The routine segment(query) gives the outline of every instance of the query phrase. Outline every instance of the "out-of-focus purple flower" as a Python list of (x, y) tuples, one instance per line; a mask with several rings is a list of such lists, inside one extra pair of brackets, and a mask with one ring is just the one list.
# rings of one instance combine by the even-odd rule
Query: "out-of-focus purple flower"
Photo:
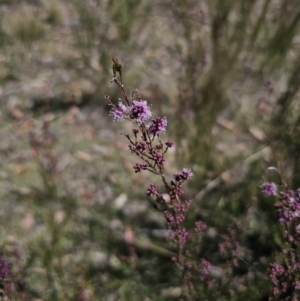
[(174, 239), (175, 235), (176, 234), (174, 230), (170, 230), (169, 232), (168, 230), (167, 238), (170, 240)]
[(165, 161), (164, 156), (160, 153), (155, 150), (152, 150), (151, 155), (152, 155), (152, 159), (154, 160), (156, 164), (163, 164)]
[(184, 229), (179, 229), (175, 231), (178, 238), (178, 240), (181, 245), (185, 244), (187, 240), (190, 236), (190, 233), (186, 230), (183, 228)]
[(119, 104), (117, 106), (113, 107), (110, 113), (110, 114), (116, 122), (117, 121), (122, 121), (124, 118), (124, 112), (125, 114), (127, 110), (128, 110), (126, 106), (121, 102), (119, 102)]
[(189, 290), (194, 290), (194, 287), (193, 283), (189, 282), (188, 285)]
[(169, 225), (173, 224), (175, 222), (175, 218), (173, 214), (169, 213), (165, 214), (165, 216), (167, 220)]
[(171, 191), (169, 192), (170, 194), (171, 199), (175, 199), (177, 197), (175, 196), (180, 196), (184, 194), (184, 190), (182, 189), (181, 185), (173, 185)]
[(201, 260), (202, 268), (202, 275), (207, 275), (209, 272), (210, 266), (211, 268), (211, 263), (206, 260), (207, 259), (202, 258)]
[(142, 170), (146, 170), (149, 166), (149, 164), (147, 163), (136, 163), (133, 168), (134, 168), (134, 169), (136, 173), (140, 173)]
[(278, 220), (279, 220), (279, 222), (283, 223), (287, 221), (287, 220), (283, 215), (281, 216), (280, 216)]
[(130, 148), (131, 152), (136, 153), (143, 153), (147, 148), (147, 144), (144, 142), (139, 142), (131, 145), (129, 145), (129, 150)]
[(120, 101), (119, 100), (118, 106), (119, 110), (121, 110), (124, 114), (127, 110), (127, 106), (125, 105)]
[(182, 214), (178, 214), (177, 217), (177, 221), (180, 223), (184, 221), (185, 220), (185, 216)]
[(262, 183), (261, 188), (262, 192), (267, 195), (276, 195), (277, 191), (277, 187), (276, 187), (275, 183), (271, 182), (267, 182), (263, 184)]
[(195, 231), (197, 232), (201, 231), (205, 231), (207, 227), (207, 226), (204, 222), (200, 221), (196, 221), (195, 224)]
[(155, 184), (150, 184), (149, 188), (147, 190), (147, 194), (148, 196), (152, 196), (157, 195), (157, 188)]
[(300, 290), (300, 281), (295, 281), (294, 285), (296, 290)]
[(190, 179), (193, 175), (192, 171), (190, 169), (184, 168), (181, 172), (177, 172), (173, 174), (173, 178), (177, 181), (179, 182), (182, 181)]
[(160, 133), (164, 133), (166, 131), (167, 121), (166, 117), (161, 118), (159, 117), (155, 117), (151, 122), (151, 123), (148, 128), (148, 132), (151, 134), (155, 135), (154, 136), (159, 134)]
[(185, 205), (181, 203), (182, 204), (177, 205), (177, 211), (180, 212), (185, 212), (186, 210), (186, 209)]
[(187, 262), (186, 265), (187, 268), (190, 269), (193, 267), (193, 266), (191, 262)]
[(6, 259), (2, 258), (0, 258), (0, 281), (2, 281), (6, 279), (7, 278), (12, 276), (11, 270), (11, 266), (10, 265), (7, 261)]
[(79, 288), (76, 295), (75, 300), (76, 301), (84, 301), (88, 300), (88, 298), (87, 294), (83, 288)]
[[(292, 190), (284, 190), (286, 191), (281, 191), (279, 195), (280, 197), (280, 201), (276, 202), (274, 206), (277, 210), (279, 219), (280, 222), (284, 222), (291, 221), (295, 219), (300, 217), (300, 199), (298, 195), (299, 194)], [(295, 231), (298, 232), (299, 229)]]
[(192, 201), (192, 200), (189, 199), (185, 201), (186, 206), (189, 207), (191, 205)]
[(133, 105), (132, 105), (128, 108), (129, 114), (130, 119), (134, 119), (135, 120), (139, 123), (141, 123), (145, 121), (151, 117), (152, 113), (147, 105), (147, 101), (133, 101)]
[(285, 270), (283, 266), (276, 263), (271, 263), (270, 265), (270, 269), (274, 276), (275, 275), (280, 275), (284, 274)]
[(8, 292), (12, 292), (13, 290), (13, 285), (10, 283), (9, 283), (5, 285), (5, 291)]
[(147, 144), (144, 142), (140, 142), (136, 144), (136, 147), (137, 151), (141, 152), (141, 153), (147, 149)]
[(170, 140), (169, 140), (165, 143), (169, 149), (170, 148), (174, 145), (174, 142)]

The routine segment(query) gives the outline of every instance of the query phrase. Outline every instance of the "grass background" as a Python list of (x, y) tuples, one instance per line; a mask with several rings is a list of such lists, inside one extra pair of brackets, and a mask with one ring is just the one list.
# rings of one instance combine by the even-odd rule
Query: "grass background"
[[(256, 272), (247, 265), (225, 275), (223, 296), (219, 300), (246, 298), (257, 300), (261, 289), (266, 286), (258, 271), (266, 274), (267, 265), (281, 245), (272, 201), (259, 194), (260, 182), (270, 179), (277, 180), (276, 175), (266, 171), (269, 166), (278, 167), (283, 176), (295, 188), (299, 187), (299, 67), (299, 24), (300, 8), (296, 0), (214, 1), (181, 0), (169, 1), (123, 0), (62, 0), (34, 1), (0, 0), (0, 92), (1, 106), (0, 153), (2, 165), (0, 173), (0, 243), (3, 254), (13, 262), (18, 275), (27, 281), (25, 300), (179, 300), (180, 288), (170, 259), (172, 248), (166, 239), (164, 218), (149, 205), (145, 192), (150, 181), (156, 181), (151, 175), (142, 176), (134, 174), (132, 167), (135, 160), (128, 151), (126, 139), (118, 134), (124, 125), (111, 121), (104, 98), (106, 93), (116, 100), (122, 95), (111, 83), (111, 57), (116, 55), (123, 64), (125, 84), (128, 92), (138, 88), (155, 113), (168, 118), (168, 138), (175, 140), (176, 148), (168, 157), (167, 170), (169, 174), (183, 167), (191, 167), (195, 174), (186, 195), (194, 200), (186, 226), (191, 228), (195, 219), (201, 218), (210, 226), (202, 246), (203, 254), (216, 266), (222, 267), (218, 252), (218, 244), (229, 223), (243, 218), (244, 225), (239, 238), (244, 247), (244, 259), (256, 267)], [(52, 144), (38, 153), (30, 144), (30, 131), (42, 136), (44, 123), (48, 123)], [(230, 282), (236, 297), (229, 297), (226, 281)], [(255, 196), (257, 200), (245, 214), (246, 208)], [(49, 162), (50, 155), (55, 169)]]

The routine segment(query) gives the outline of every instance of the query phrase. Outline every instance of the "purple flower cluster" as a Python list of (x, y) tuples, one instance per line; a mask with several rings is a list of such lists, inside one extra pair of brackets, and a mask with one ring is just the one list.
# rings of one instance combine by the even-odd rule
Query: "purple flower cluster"
[(297, 251), (300, 245), (300, 188), (296, 191), (289, 189), (288, 185), (282, 180), (281, 187), (281, 191), (277, 192), (275, 183), (266, 183), (261, 187), (265, 193), (269, 195), (277, 195), (278, 200), (274, 205), (277, 211), (278, 219), (282, 224), (282, 235), (285, 242), (284, 244), (284, 248), (280, 254), (285, 254), (283, 258), (278, 257), (278, 262), (272, 263), (268, 271), (272, 284), (272, 294), (276, 300), (285, 300), (284, 296), (288, 295), (291, 296), (291, 300), (298, 300), (297, 296), (299, 295), (300, 283), (299, 275), (300, 271), (300, 265)]
[[(211, 263), (206, 260), (207, 259), (202, 258), (201, 260), (202, 270), (202, 276), (208, 275), (210, 267), (211, 267)], [(202, 280), (204, 280), (203, 278)]]
[[(277, 210), (278, 216), (280, 222), (297, 221), (300, 216), (300, 198), (299, 191), (295, 192), (291, 190), (288, 190), (280, 192), (280, 197), (279, 201), (275, 203), (275, 206)], [(298, 232), (299, 228), (299, 222), (297, 226), (296, 224), (296, 232)]]
[(276, 187), (275, 183), (271, 182), (267, 182), (263, 184), (262, 183), (261, 188), (262, 192), (267, 195), (276, 195), (277, 191), (277, 187)]
[[(178, 252), (176, 260), (180, 267), (186, 266), (195, 272), (191, 265), (187, 264), (188, 244), (198, 243), (203, 231), (206, 229), (206, 225), (200, 221), (195, 224), (195, 233), (192, 235), (198, 237), (192, 238), (191, 233), (186, 230), (183, 226), (188, 208), (191, 204), (191, 200), (182, 200), (181, 197), (184, 193), (182, 184), (193, 176), (191, 169), (185, 168), (180, 171), (173, 174), (173, 179), (167, 180), (165, 172), (165, 155), (170, 148), (175, 144), (169, 140), (163, 143), (159, 136), (161, 133), (165, 133), (168, 122), (166, 117), (155, 117), (151, 118), (152, 113), (146, 101), (142, 99), (137, 89), (132, 94), (131, 101), (125, 92), (123, 84), (114, 75), (113, 82), (120, 88), (124, 98), (115, 106), (107, 95), (106, 100), (112, 108), (110, 115), (117, 121), (126, 120), (133, 122), (137, 128), (132, 130), (132, 134), (123, 134), (128, 139), (130, 151), (138, 157), (143, 162), (134, 164), (133, 168), (136, 174), (146, 170), (160, 177), (166, 194), (162, 194), (158, 186), (151, 183), (147, 190), (147, 195), (156, 199), (151, 199), (153, 206), (164, 214), (166, 225), (169, 230), (168, 238), (176, 245)], [(203, 259), (198, 265), (203, 272), (201, 276), (208, 275), (209, 263)], [(186, 274), (184, 283), (188, 283), (192, 278), (192, 274)], [(113, 60), (115, 68), (119, 68), (119, 65)], [(194, 284), (190, 282), (191, 288)]]
[(152, 113), (150, 109), (147, 104), (147, 101), (139, 100), (141, 101), (134, 100), (132, 105), (131, 106), (127, 106), (121, 101), (119, 101), (118, 105), (113, 105), (113, 107), (111, 110), (110, 114), (116, 122), (117, 121), (121, 121), (126, 117), (137, 122), (139, 124), (143, 123), (151, 117)]
[(174, 142), (169, 140), (165, 143), (169, 149), (170, 148), (174, 145)]
[(152, 196), (157, 195), (158, 191), (157, 193), (157, 188), (155, 184), (150, 184), (149, 188), (147, 190), (147, 194), (148, 196)]
[(173, 178), (178, 182), (182, 182), (186, 180), (189, 180), (193, 175), (192, 171), (190, 169), (184, 168), (181, 172), (177, 172), (173, 174)]
[(173, 185), (172, 188), (171, 192), (170, 190), (170, 195), (173, 200), (174, 198), (175, 200), (176, 196), (180, 196), (184, 194), (184, 190), (182, 189), (181, 185)]
[(118, 105), (113, 107), (110, 113), (110, 114), (116, 122), (117, 121), (122, 121), (124, 119), (124, 115), (127, 111), (127, 107), (121, 102), (120, 101)]
[(207, 226), (204, 222), (200, 221), (196, 221), (195, 224), (195, 232), (205, 231), (207, 227)]
[(171, 227), (175, 221), (175, 218), (173, 214), (166, 212), (165, 211), (165, 216), (169, 226)]
[(152, 157), (152, 161), (153, 159), (157, 165), (158, 164), (160, 165), (164, 163), (165, 162), (165, 158), (164, 158), (163, 154), (162, 154), (159, 152), (153, 149), (151, 152)]
[[(268, 271), (273, 287), (273, 295), (279, 300), (283, 300), (282, 296), (288, 294), (292, 296), (292, 300), (298, 300), (297, 297), (299, 293), (300, 287), (299, 275), (300, 265), (298, 262), (294, 262), (285, 266), (281, 265), (277, 263), (271, 263)], [(297, 258), (294, 252), (292, 252), (293, 261)]]
[(136, 163), (133, 168), (134, 168), (135, 172), (135, 173), (139, 173), (143, 170), (148, 170), (146, 169), (150, 166), (149, 165), (148, 163)]
[(129, 150), (130, 148), (131, 152), (136, 153), (134, 152), (143, 153), (147, 148), (147, 144), (144, 142), (137, 142), (137, 143), (130, 145), (129, 146)]
[(179, 214), (178, 213), (177, 218), (178, 223), (182, 223), (185, 219), (185, 215), (183, 214)]
[(190, 234), (186, 229), (182, 228), (184, 229), (179, 229), (175, 231), (175, 234), (178, 238), (179, 244), (183, 245), (184, 244), (186, 243), (188, 238), (190, 237)]
[(6, 259), (2, 258), (0, 258), (0, 281), (4, 281), (5, 279), (9, 278), (13, 275), (11, 271), (11, 266), (7, 261)]
[(177, 209), (178, 212), (185, 212), (186, 211), (186, 207), (185, 204), (179, 203), (181, 204), (178, 204), (176, 209)]
[(137, 121), (137, 123), (141, 124), (150, 118), (152, 114), (150, 109), (147, 104), (147, 101), (135, 101), (134, 99), (133, 104), (128, 109), (130, 119)]
[(14, 273), (11, 270), (11, 266), (5, 258), (0, 258), (0, 286), (3, 285), (4, 289), (7, 293), (12, 292), (14, 287), (13, 288), (13, 283), (16, 281)]
[(269, 273), (273, 286), (273, 292), (274, 296), (278, 296), (281, 292), (285, 292), (287, 288), (287, 282), (284, 281), (284, 279), (287, 274), (285, 268), (281, 265), (276, 263), (272, 263), (270, 264)]
[[(239, 228), (240, 224), (238, 223), (232, 223), (227, 227), (228, 234), (221, 235), (222, 240), (223, 241), (219, 243), (219, 254), (224, 258), (231, 258), (232, 261), (232, 254), (234, 254), (238, 255), (240, 245), (237, 239), (236, 240), (237, 231)], [(237, 263), (233, 262), (233, 265), (238, 265)]]
[(151, 124), (148, 127), (148, 132), (153, 135), (155, 136), (166, 131), (167, 121), (166, 117), (162, 118), (158, 117), (156, 117), (152, 120)]
[(295, 281), (294, 286), (295, 284), (295, 289), (298, 290), (300, 290), (300, 281)]

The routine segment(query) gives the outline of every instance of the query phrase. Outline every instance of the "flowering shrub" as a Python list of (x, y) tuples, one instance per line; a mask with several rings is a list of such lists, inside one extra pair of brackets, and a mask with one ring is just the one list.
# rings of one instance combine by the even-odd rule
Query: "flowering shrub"
[(279, 223), (280, 221), (282, 238), (281, 250), (275, 254), (275, 262), (271, 263), (268, 271), (272, 284), (271, 296), (275, 298), (275, 300), (290, 300), (297, 301), (300, 294), (300, 259), (299, 255), (300, 247), (300, 190), (292, 191), (283, 180), (280, 185), (270, 182), (264, 183), (261, 187), (263, 194), (276, 196), (277, 201), (274, 205), (276, 210)]
[(5, 258), (0, 258), (0, 282), (4, 289), (4, 291), (8, 292), (12, 291), (12, 286), (11, 282), (13, 281), (14, 277), (14, 275), (11, 270), (11, 266), (7, 261)]
[[(18, 279), (18, 277), (13, 273), (12, 269), (12, 265), (8, 262), (6, 258), (2, 257), (1, 258), (1, 253), (0, 256), (0, 300), (13, 300), (24, 300), (24, 295), (22, 291), (24, 289), (25, 283), (23, 279)], [(18, 289), (21, 292), (17, 292)]]
[(185, 168), (173, 174), (172, 179), (168, 180), (165, 171), (164, 165), (166, 160), (165, 155), (174, 144), (171, 140), (163, 141), (160, 136), (166, 133), (167, 121), (166, 117), (153, 116), (148, 102), (142, 98), (138, 90), (133, 91), (131, 97), (127, 95), (122, 80), (122, 65), (113, 57), (113, 77), (111, 82), (116, 84), (121, 90), (123, 98), (116, 104), (106, 95), (106, 100), (111, 109), (110, 114), (116, 122), (126, 120), (133, 123), (135, 127), (130, 134), (122, 132), (129, 142), (129, 150), (141, 160), (133, 165), (134, 173), (150, 172), (158, 176), (162, 183), (162, 187), (152, 182), (146, 190), (147, 196), (151, 197), (151, 204), (164, 215), (169, 233), (168, 237), (176, 248), (176, 255), (171, 258), (176, 265), (180, 276), (182, 287), (182, 295), (189, 300), (195, 300), (200, 297), (223, 299), (238, 300), (237, 292), (242, 295), (237, 281), (232, 270), (240, 268), (239, 260), (243, 261), (248, 267), (271, 283), (272, 289), (269, 294), (266, 289), (262, 289), (258, 296), (250, 293), (252, 300), (265, 300), (265, 294), (269, 295), (269, 300), (297, 300), (300, 290), (300, 259), (299, 255), (300, 237), (300, 190), (293, 191), (282, 181), (280, 187), (271, 181), (261, 184), (261, 191), (268, 196), (275, 196), (278, 200), (274, 205), (281, 225), (282, 243), (282, 251), (275, 254), (275, 262), (270, 263), (268, 271), (268, 279), (242, 258), (245, 250), (238, 239), (238, 234), (242, 229), (242, 223), (238, 221), (232, 222), (218, 239), (218, 250), (220, 273), (212, 272), (212, 265), (202, 254), (201, 246), (207, 226), (203, 221), (199, 220), (194, 223), (194, 231), (190, 231), (183, 226), (191, 200), (184, 198), (183, 184), (194, 176), (190, 168)]
[[(119, 87), (123, 95), (123, 99), (119, 99), (118, 104), (114, 104), (108, 95), (106, 98), (107, 102), (111, 109), (110, 114), (116, 122), (126, 120), (132, 122), (135, 126), (131, 135), (123, 132), (129, 143), (129, 150), (138, 157), (140, 158), (141, 162), (135, 164), (133, 168), (136, 173), (147, 171), (159, 176), (163, 184), (164, 190), (157, 184), (151, 183), (145, 192), (148, 196), (153, 198), (151, 202), (155, 208), (159, 210), (164, 215), (169, 232), (168, 238), (176, 245), (177, 255), (171, 259), (177, 263), (184, 284), (182, 289), (185, 291), (193, 290), (194, 286), (193, 281), (194, 273), (198, 275), (196, 283), (200, 279), (205, 286), (209, 285), (208, 278), (210, 263), (202, 257), (197, 264), (193, 263), (191, 251), (187, 244), (196, 240), (196, 236), (201, 237), (201, 235), (206, 229), (206, 224), (200, 220), (195, 223), (195, 230), (193, 234), (184, 228), (183, 223), (192, 200), (182, 198), (184, 194), (183, 184), (193, 176), (193, 172), (189, 168), (185, 168), (173, 174), (173, 179), (168, 180), (165, 174), (164, 166), (166, 153), (173, 147), (174, 143), (170, 140), (163, 142), (160, 136), (166, 132), (167, 123), (167, 118), (156, 116), (152, 118), (152, 113), (148, 104), (141, 96), (138, 90), (133, 91), (130, 99), (126, 93), (122, 81), (122, 66), (115, 57), (113, 59), (113, 70), (114, 76), (111, 81)], [(116, 77), (118, 72), (120, 80)]]

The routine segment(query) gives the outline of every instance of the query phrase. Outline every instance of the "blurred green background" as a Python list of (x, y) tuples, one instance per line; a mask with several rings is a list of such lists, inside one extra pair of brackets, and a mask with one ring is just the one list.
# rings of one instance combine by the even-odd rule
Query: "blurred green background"
[[(112, 122), (104, 98), (107, 93), (115, 102), (121, 96), (116, 86), (111, 84), (111, 57), (116, 56), (123, 65), (125, 86), (128, 93), (138, 88), (155, 113), (168, 118), (167, 137), (176, 141), (175, 151), (168, 154), (167, 171), (169, 175), (183, 167), (191, 167), (195, 174), (185, 194), (194, 201), (185, 227), (192, 227), (195, 219), (201, 219), (209, 225), (200, 253), (215, 265), (224, 268), (218, 254), (218, 244), (229, 223), (243, 219), (243, 227), (238, 239), (243, 246), (243, 259), (251, 264), (256, 270), (240, 261), (240, 269), (224, 272), (221, 300), (259, 300), (269, 293), (259, 271), (265, 275), (267, 267), (281, 243), (272, 200), (262, 197), (258, 186), (265, 180), (277, 181), (276, 176), (266, 170), (274, 165), (294, 188), (300, 187), (300, 132), (299, 98), (300, 76), (300, 33), (299, 29), (300, 9), (298, 0), (168, 0), (162, 1), (128, 0), (0, 0), (0, 136), (0, 154), (2, 165), (0, 173), (0, 243), (2, 253), (13, 262), (16, 273), (26, 281), (26, 300), (179, 300), (180, 286), (170, 259), (172, 247), (167, 241), (163, 216), (149, 205), (145, 191), (153, 175), (135, 175), (132, 166), (136, 159), (128, 151), (126, 139), (118, 134), (124, 124)], [(33, 144), (31, 133), (51, 140), (44, 148)], [(195, 300), (209, 300), (203, 291)], [(236, 292), (230, 297), (228, 287)], [(124, 125), (129, 132), (130, 125)]]

